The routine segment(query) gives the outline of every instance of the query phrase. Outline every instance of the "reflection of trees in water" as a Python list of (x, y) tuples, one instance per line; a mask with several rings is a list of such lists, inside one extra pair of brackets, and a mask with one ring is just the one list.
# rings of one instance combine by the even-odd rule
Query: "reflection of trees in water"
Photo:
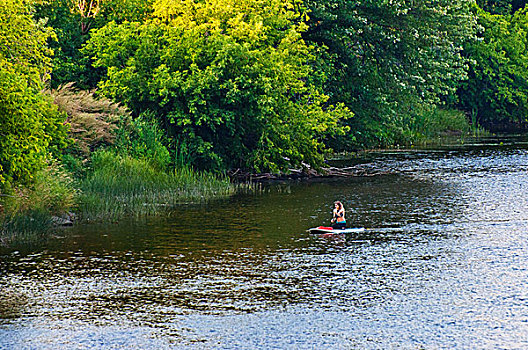
[(2, 287), (0, 290), (0, 319), (12, 319), (21, 317), (27, 303), (27, 297), (19, 292)]

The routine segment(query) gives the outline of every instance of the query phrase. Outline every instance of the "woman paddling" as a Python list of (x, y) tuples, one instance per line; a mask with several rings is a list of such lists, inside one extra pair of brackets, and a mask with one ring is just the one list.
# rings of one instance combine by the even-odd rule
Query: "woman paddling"
[(333, 217), (331, 221), (333, 223), (332, 228), (337, 229), (345, 229), (346, 227), (345, 210), (343, 205), (340, 201), (336, 201), (335, 203), (334, 201)]

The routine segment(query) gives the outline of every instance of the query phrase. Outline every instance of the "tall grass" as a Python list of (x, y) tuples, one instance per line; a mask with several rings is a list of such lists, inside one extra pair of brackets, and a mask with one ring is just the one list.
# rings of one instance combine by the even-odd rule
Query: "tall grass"
[(14, 241), (36, 241), (41, 238), (46, 236), (53, 228), (53, 223), (52, 218), (48, 212), (37, 210), (31, 210), (29, 211), (16, 213), (15, 215), (8, 215), (0, 218), (0, 245), (7, 245)]
[(408, 123), (402, 134), (406, 143), (425, 146), (426, 145), (442, 143), (445, 139), (456, 137), (462, 139), (472, 131), (467, 117), (464, 112), (453, 109), (442, 109), (435, 106), (424, 106), (421, 110), (417, 111), (409, 117)]
[(147, 160), (137, 159), (107, 151), (95, 152), (92, 158), (93, 169), (91, 173), (81, 184), (81, 194), (79, 200), (79, 215), (86, 220), (115, 220), (125, 216), (140, 216), (153, 215), (167, 210), (179, 204), (193, 202), (201, 202), (223, 196), (228, 196), (234, 193), (235, 189), (228, 178), (207, 173), (196, 172), (187, 167), (181, 167), (172, 172), (167, 172), (154, 168)]
[(55, 162), (35, 174), (32, 185), (21, 187), (4, 187), (0, 194), (0, 241), (4, 243), (16, 240), (31, 240), (39, 238), (53, 228), (53, 215), (59, 215), (64, 214), (74, 209), (77, 191), (72, 177)]
[(73, 211), (81, 221), (114, 221), (126, 216), (137, 217), (160, 214), (180, 204), (205, 202), (212, 199), (231, 195), (241, 190), (226, 177), (203, 172), (197, 172), (188, 167), (182, 167), (170, 172), (163, 171), (154, 166), (147, 159), (137, 159), (110, 151), (93, 152), (91, 168), (84, 179), (75, 181), (57, 163), (36, 174), (33, 185), (5, 190), (0, 195), (0, 244), (6, 244), (15, 240), (31, 240), (46, 236), (54, 227), (54, 216)]

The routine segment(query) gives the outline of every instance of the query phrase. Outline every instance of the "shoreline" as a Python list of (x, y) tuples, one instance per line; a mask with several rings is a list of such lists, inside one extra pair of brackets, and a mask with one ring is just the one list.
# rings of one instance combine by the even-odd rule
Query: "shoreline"
[[(133, 193), (134, 200), (129, 203), (121, 203), (122, 209), (117, 212), (113, 198), (119, 194), (119, 198), (123, 197), (123, 193), (113, 194), (106, 198), (101, 193), (98, 200), (107, 200), (102, 207), (94, 206), (93, 210), (82, 210), (82, 202), (64, 212), (26, 212), (10, 217), (4, 212), (0, 220), (0, 244), (5, 245), (17, 240), (33, 239), (45, 236), (47, 232), (84, 223), (97, 222), (115, 222), (120, 217), (160, 216), (169, 207), (176, 207), (181, 204), (188, 204), (190, 199), (195, 203), (211, 200), (233, 194), (254, 191), (258, 191), (262, 183), (280, 181), (302, 181), (359, 177), (368, 177), (401, 174), (400, 170), (390, 167), (372, 166), (370, 162), (359, 162), (354, 165), (354, 160), (368, 159), (369, 154), (382, 153), (426, 152), (445, 151), (455, 148), (490, 147), (505, 147), (522, 144), (528, 146), (528, 137), (524, 133), (514, 135), (492, 135), (480, 137), (459, 138), (456, 143), (446, 142), (430, 146), (369, 149), (343, 154), (335, 154), (326, 161), (327, 165), (318, 170), (312, 168), (305, 163), (301, 169), (290, 169), (286, 172), (274, 174), (270, 173), (252, 173), (238, 168), (225, 173), (225, 184), (221, 186), (222, 180), (217, 179), (210, 189), (196, 187), (197, 193), (192, 190), (188, 193), (181, 193), (166, 203), (156, 204), (168, 200), (159, 191), (151, 194), (153, 198), (144, 198), (136, 200), (137, 195)], [(327, 163), (337, 162), (351, 160), (353, 165), (333, 166)], [(200, 180), (206, 182), (203, 176), (193, 177), (193, 182)], [(113, 210), (107, 213), (108, 207)], [(226, 188), (226, 182), (231, 183)]]

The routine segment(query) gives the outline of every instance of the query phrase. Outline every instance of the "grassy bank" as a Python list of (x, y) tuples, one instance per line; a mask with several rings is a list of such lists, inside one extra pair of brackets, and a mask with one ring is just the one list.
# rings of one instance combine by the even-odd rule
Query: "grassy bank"
[(74, 179), (59, 165), (55, 163), (37, 172), (30, 186), (5, 187), (0, 192), (0, 244), (16, 239), (29, 240), (43, 236), (53, 228), (54, 222), (54, 216), (61, 216), (75, 208), (77, 197), (79, 192), (76, 188)]
[(202, 202), (216, 198), (228, 196), (234, 193), (234, 187), (227, 178), (206, 173), (196, 172), (184, 166), (169, 173), (155, 169), (147, 161), (116, 155), (110, 152), (100, 152), (93, 156), (93, 172), (80, 183), (81, 192), (77, 210), (82, 220), (114, 220), (124, 216), (139, 216), (156, 215), (183, 203), (194, 202)]
[(404, 141), (403, 144), (407, 146), (421, 146), (440, 145), (450, 143), (454, 140), (458, 140), (462, 142), (468, 136), (479, 137), (489, 135), (486, 131), (474, 123), (470, 123), (466, 114), (462, 111), (454, 109), (445, 109), (435, 107), (431, 108), (425, 108), (411, 119), (408, 127), (402, 132)]
[(3, 189), (0, 199), (0, 242), (5, 244), (14, 240), (30, 240), (45, 236), (65, 217), (69, 220), (74, 217), (77, 222), (95, 221), (114, 221), (120, 218), (159, 215), (179, 205), (186, 203), (198, 203), (235, 194), (236, 188), (227, 177), (194, 171), (187, 166), (169, 172), (157, 169), (147, 161), (117, 154), (110, 151), (101, 151), (93, 154), (90, 168), (84, 178), (74, 178), (59, 165), (53, 164), (36, 174), (33, 185), (25, 187)]

